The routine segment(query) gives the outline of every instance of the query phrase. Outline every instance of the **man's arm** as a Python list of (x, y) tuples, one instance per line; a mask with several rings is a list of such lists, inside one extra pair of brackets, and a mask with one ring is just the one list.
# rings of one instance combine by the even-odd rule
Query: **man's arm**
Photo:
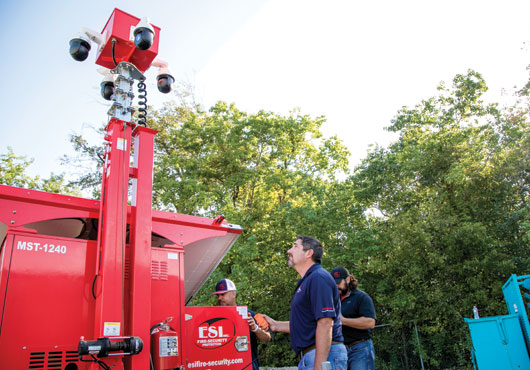
[(321, 370), (321, 363), (327, 360), (329, 353), (332, 341), (333, 319), (334, 318), (328, 317), (318, 319), (317, 323), (315, 345), (316, 343), (316, 350), (315, 357), (314, 370)]
[(345, 317), (341, 315), (341, 321), (342, 325), (350, 327), (357, 329), (364, 330), (374, 329), (375, 325), (375, 319), (367, 317), (363, 317), (363, 316), (356, 318), (345, 318)]
[(270, 328), (273, 332), (279, 332), (290, 333), (290, 330), (289, 321), (277, 321), (264, 314), (262, 314), (262, 315), (269, 324)]
[(249, 329), (256, 335), (257, 339), (263, 342), (269, 342), (271, 339), (271, 334), (267, 331), (269, 330), (264, 330), (259, 327), (252, 316), (249, 315), (248, 319)]
[(266, 330), (264, 330), (259, 327), (258, 326), (258, 330), (254, 332), (256, 336), (258, 339), (259, 340), (263, 342), (269, 342), (271, 339), (271, 334)]

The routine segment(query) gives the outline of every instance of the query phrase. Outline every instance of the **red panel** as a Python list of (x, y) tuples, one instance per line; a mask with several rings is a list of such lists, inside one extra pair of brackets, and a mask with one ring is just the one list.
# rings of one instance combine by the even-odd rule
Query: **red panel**
[(102, 195), (102, 217), (99, 221), (100, 239), (97, 254), (101, 258), (96, 260), (97, 265), (95, 271), (99, 275), (95, 286), (96, 296), (96, 305), (93, 336), (90, 340), (106, 336), (124, 336), (124, 305), (125, 291), (123, 274), (125, 257), (126, 240), (128, 177), (123, 175), (129, 174), (129, 165), (131, 130), (130, 124), (116, 119), (111, 119), (107, 127), (107, 135), (110, 139), (111, 144), (110, 153), (107, 153), (107, 171), (103, 180), (105, 190)]
[(232, 306), (230, 307), (185, 307), (185, 339), (187, 350), (185, 368), (195, 370), (210, 369), (214, 370), (251, 368), (251, 352), (249, 330), (247, 319), (247, 306)]
[(0, 185), (0, 221), (12, 227), (21, 226), (33, 222), (50, 219), (61, 218), (75, 218), (98, 217), (99, 201), (39, 191)]
[(68, 362), (76, 362), (83, 370), (87, 367), (78, 363), (77, 346), (81, 336), (91, 337), (92, 333), (95, 300), (92, 296), (91, 290), (93, 279), (95, 248), (95, 242), (62, 238), (51, 238), (39, 235), (17, 234), (8, 234), (2, 253), (2, 270), (0, 290), (0, 310), (1, 317), (0, 328), (0, 363), (4, 369), (28, 369), (30, 358), (38, 364), (62, 364), (62, 369)]
[(183, 295), (183, 278), (182, 274), (183, 254), (182, 249), (175, 247), (167, 247), (163, 248), (152, 248), (151, 286), (151, 325), (157, 324), (167, 319), (171, 318), (169, 324), (173, 330), (177, 332), (178, 342), (178, 364), (181, 365), (183, 354), (182, 324), (181, 320), (182, 316), (182, 310), (184, 306)]
[(152, 179), (154, 136), (157, 131), (147, 128), (137, 126), (133, 132), (134, 140), (134, 161), (137, 171), (137, 178), (133, 180), (133, 197), (132, 201), (135, 206), (131, 208), (130, 239), (130, 283), (128, 291), (130, 296), (126, 334), (139, 337), (143, 340), (144, 346), (141, 353), (129, 359), (133, 368), (144, 369), (149, 368), (150, 360), (149, 356), (150, 350), (150, 334), (151, 322), (145, 318), (151, 315), (151, 300), (144, 299), (151, 296), (151, 267), (152, 263), (151, 248), (152, 220)]

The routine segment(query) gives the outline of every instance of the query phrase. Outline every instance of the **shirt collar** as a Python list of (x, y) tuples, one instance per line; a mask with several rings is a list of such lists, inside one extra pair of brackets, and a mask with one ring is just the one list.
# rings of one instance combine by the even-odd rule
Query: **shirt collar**
[(352, 290), (349, 290), (347, 294), (340, 297), (341, 301), (350, 296), (352, 292)]
[(309, 276), (309, 275), (317, 269), (322, 268), (322, 266), (318, 263), (314, 263), (306, 272), (303, 277), (302, 280)]
[(347, 298), (352, 295), (355, 295), (358, 289), (349, 289), (348, 293), (345, 295), (340, 297), (341, 301)]
[(298, 280), (295, 291), (296, 293), (296, 291), (301, 284), (311, 273), (320, 268), (322, 268), (322, 266), (318, 263), (314, 263), (306, 272), (302, 278)]

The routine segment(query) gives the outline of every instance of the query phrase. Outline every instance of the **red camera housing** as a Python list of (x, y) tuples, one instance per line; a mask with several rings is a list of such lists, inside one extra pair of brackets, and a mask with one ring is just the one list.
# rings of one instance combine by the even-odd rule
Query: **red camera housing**
[(155, 32), (152, 46), (146, 50), (141, 50), (135, 47), (133, 32), (141, 19), (115, 8), (105, 26), (102, 32), (105, 42), (99, 50), (96, 59), (96, 64), (112, 70), (115, 66), (112, 49), (113, 49), (112, 39), (116, 40), (114, 47), (114, 58), (116, 63), (127, 62), (134, 64), (143, 74), (149, 68), (158, 53), (160, 31), (159, 27), (152, 25)]

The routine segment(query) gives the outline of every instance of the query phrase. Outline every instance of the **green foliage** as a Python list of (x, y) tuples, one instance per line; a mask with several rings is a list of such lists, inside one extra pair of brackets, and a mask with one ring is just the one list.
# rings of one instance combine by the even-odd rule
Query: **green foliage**
[[(383, 216), (374, 220), (373, 228), (382, 242), (380, 248), (372, 251), (370, 264), (365, 267), (364, 283), (369, 285), (378, 309), (378, 321), (392, 323), (396, 340), (410, 329), (405, 328), (408, 321), (416, 319), (423, 335), (424, 361), (432, 368), (449, 368), (467, 366), (470, 359), (460, 355), (466, 351), (467, 329), (463, 322), (463, 317), (470, 317), (472, 305), (478, 305), (482, 315), (498, 315), (506, 312), (501, 289), (502, 284), (512, 273), (527, 274), (530, 267), (530, 249), (527, 240), (528, 201), (529, 127), (528, 116), (502, 112), (494, 105), (483, 104), (481, 97), (487, 88), (480, 74), (470, 70), (467, 75), (456, 75), (451, 89), (440, 86), (440, 95), (424, 101), (413, 109), (402, 108), (389, 129), (400, 133), (400, 139), (388, 147), (375, 149), (363, 162), (351, 179), (356, 188), (359, 199), (365, 207), (377, 209)], [(390, 361), (395, 353), (391, 348), (378, 350), (379, 356)]]
[(33, 161), (33, 159), (27, 159), (23, 156), (19, 157), (15, 155), (9, 146), (6, 154), (0, 154), (0, 184), (55, 193), (61, 193), (79, 196), (79, 189), (66, 183), (63, 175), (56, 175), (52, 173), (48, 179), (42, 179), (38, 176), (32, 177), (26, 174), (26, 171)]
[[(177, 210), (182, 213), (215, 214), (221, 210), (229, 214), (244, 214), (244, 221), (260, 216), (247, 211), (269, 212), (276, 204), (284, 204), (292, 197), (296, 182), (321, 177), (332, 179), (337, 171), (347, 169), (347, 152), (336, 138), (322, 139), (319, 130), (322, 119), (313, 120), (309, 117), (294, 113), (288, 117), (282, 117), (262, 111), (254, 115), (249, 115), (238, 110), (234, 106), (219, 102), (208, 113), (170, 105), (156, 113), (151, 126), (161, 132), (156, 138), (155, 181), (155, 202), (162, 207)], [(319, 147), (315, 146), (316, 140), (320, 140)]]
[(62, 163), (69, 166), (77, 177), (70, 181), (69, 185), (90, 191), (93, 199), (99, 199), (101, 188), (101, 176), (103, 168), (103, 157), (105, 150), (103, 142), (104, 132), (104, 126), (94, 131), (102, 137), (101, 144), (91, 145), (81, 134), (70, 134), (70, 141), (74, 149), (77, 153), (76, 157), (63, 156)]

